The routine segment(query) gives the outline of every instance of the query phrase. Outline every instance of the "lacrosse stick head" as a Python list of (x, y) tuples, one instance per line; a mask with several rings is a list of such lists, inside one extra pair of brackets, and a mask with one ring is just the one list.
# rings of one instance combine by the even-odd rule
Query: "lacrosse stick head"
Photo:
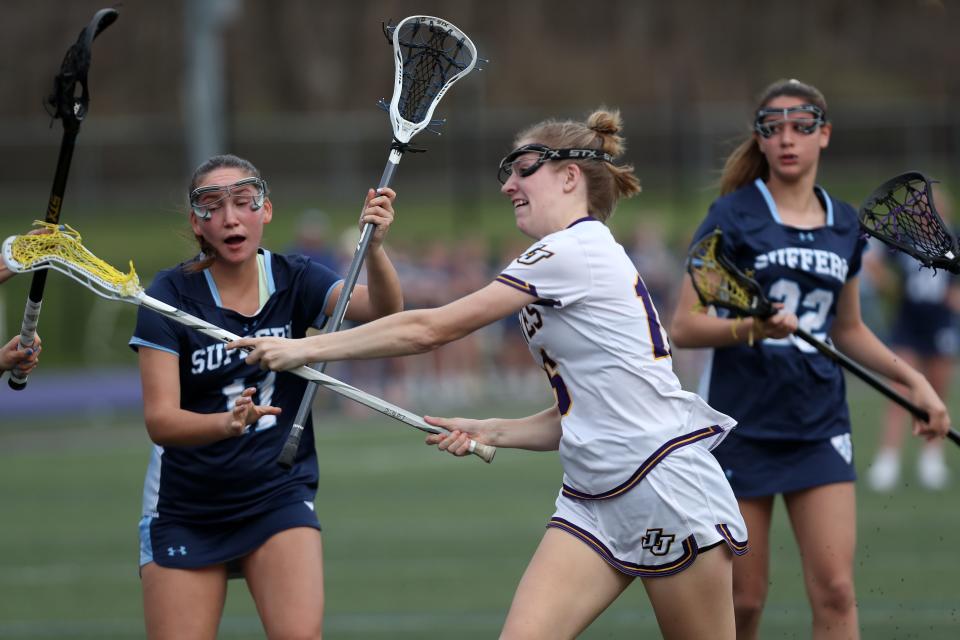
[(477, 49), (468, 36), (450, 22), (432, 16), (409, 16), (392, 28), (391, 39), (395, 57), (395, 83), (393, 96), (389, 106), (389, 112), (396, 141), (405, 145), (417, 133), (429, 125), (436, 106), (449, 88), (457, 81), (475, 68), (477, 61)]
[(87, 77), (91, 61), (93, 40), (104, 30), (116, 21), (118, 13), (115, 9), (107, 8), (98, 11), (87, 26), (81, 31), (75, 44), (69, 48), (61, 64), (60, 72), (54, 78), (52, 93), (47, 97), (45, 105), (51, 117), (62, 119), (65, 127), (77, 127), (87, 113), (89, 102), (89, 93), (87, 83)]
[(45, 230), (45, 233), (9, 236), (2, 244), (3, 258), (10, 270), (19, 273), (51, 269), (62, 272), (105, 298), (116, 299), (134, 297), (143, 291), (131, 260), (129, 272), (125, 274), (96, 256), (82, 245), (82, 238), (78, 232), (66, 225), (58, 225), (37, 221), (35, 225)]
[(927, 267), (945, 269), (955, 273), (960, 272), (960, 261), (956, 239), (935, 208), (931, 180), (920, 172), (910, 171), (896, 176), (885, 182), (872, 192), (861, 206), (858, 215), (862, 229), (868, 234), (894, 248), (909, 254)]
[(688, 252), (686, 268), (691, 277), (694, 288), (702, 305), (728, 309), (741, 316), (755, 316), (764, 318), (773, 315), (775, 310), (764, 295), (759, 283), (737, 268), (723, 252), (722, 232), (718, 227), (695, 243)]

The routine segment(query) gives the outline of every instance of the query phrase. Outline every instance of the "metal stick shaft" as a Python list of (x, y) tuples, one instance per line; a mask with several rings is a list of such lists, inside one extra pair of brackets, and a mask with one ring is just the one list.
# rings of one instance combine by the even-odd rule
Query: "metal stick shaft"
[[(354, 289), (373, 234), (375, 225), (369, 223), (364, 225), (358, 245), (344, 281), (333, 315), (328, 320), (324, 333), (331, 333), (339, 330), (344, 318), (349, 301)], [(278, 464), (287, 469), (291, 468), (295, 460), (304, 429), (319, 385), (311, 380), (307, 385), (296, 416), (287, 438), (277, 459)], [(403, 153), (395, 149), (390, 152), (378, 189), (388, 187), (392, 180)], [(323, 372), (326, 367), (326, 362), (314, 364), (313, 368)]]

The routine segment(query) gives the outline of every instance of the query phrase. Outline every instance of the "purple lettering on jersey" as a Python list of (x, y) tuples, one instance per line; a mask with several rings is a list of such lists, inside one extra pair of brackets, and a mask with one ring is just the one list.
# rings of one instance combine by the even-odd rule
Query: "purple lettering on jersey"
[(543, 368), (547, 375), (548, 379), (556, 397), (558, 410), (561, 416), (567, 415), (571, 409), (572, 401), (565, 383), (559, 372), (557, 363), (548, 356), (545, 350), (541, 349), (540, 352), (543, 364)]
[(672, 356), (671, 352), (666, 343), (665, 336), (658, 319), (658, 315), (650, 295), (641, 277), (638, 273), (634, 287), (636, 294), (642, 301), (646, 313), (651, 342), (653, 346), (653, 355), (655, 359)]

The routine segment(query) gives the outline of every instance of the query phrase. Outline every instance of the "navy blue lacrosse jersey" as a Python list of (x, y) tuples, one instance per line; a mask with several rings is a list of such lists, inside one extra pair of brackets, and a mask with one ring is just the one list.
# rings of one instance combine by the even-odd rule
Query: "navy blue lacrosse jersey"
[[(865, 243), (860, 234), (856, 212), (850, 205), (831, 198), (821, 187), (814, 188), (826, 212), (826, 223), (821, 228), (801, 229), (783, 224), (769, 190), (761, 179), (714, 201), (693, 242), (719, 227), (723, 232), (724, 251), (740, 269), (752, 273), (770, 301), (783, 303), (784, 309), (797, 315), (800, 327), (822, 340), (826, 340), (835, 317), (842, 286), (859, 272)], [(844, 378), (839, 365), (793, 335), (783, 339), (767, 339), (753, 347), (746, 344), (713, 349), (700, 390), (712, 407), (739, 420), (738, 435), (752, 438), (810, 440), (827, 438), (850, 431)]]
[[(255, 403), (280, 407), (283, 414), (264, 416), (242, 436), (195, 447), (154, 446), (144, 486), (143, 515), (167, 517), (197, 523), (225, 522), (246, 518), (289, 503), (314, 500), (318, 473), (312, 426), (308, 421), (293, 469), (286, 471), (275, 462), (304, 395), (306, 381), (292, 374), (264, 371), (255, 365), (246, 365), (242, 351), (225, 349), (224, 344), (150, 310), (141, 307), (133, 337), (128, 344), (135, 350), (146, 346), (179, 356), (181, 409), (203, 414), (230, 411), (244, 387), (256, 387)], [(282, 256), (262, 249), (269, 299), (253, 317), (223, 308), (217, 288), (209, 270), (188, 274), (179, 266), (159, 273), (147, 292), (151, 296), (241, 336), (304, 337), (307, 327), (323, 325), (325, 304), (341, 278), (327, 268), (301, 256)]]

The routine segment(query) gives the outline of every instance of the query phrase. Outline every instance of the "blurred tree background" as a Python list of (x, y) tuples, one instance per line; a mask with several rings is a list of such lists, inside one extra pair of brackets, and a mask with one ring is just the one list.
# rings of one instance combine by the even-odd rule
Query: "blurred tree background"
[[(89, 82), (92, 101), (79, 135), (62, 216), (85, 233), (90, 247), (117, 265), (132, 257), (146, 280), (158, 269), (191, 255), (183, 217), (185, 185), (194, 166), (210, 153), (228, 151), (253, 159), (269, 182), (278, 212), (267, 239), (279, 251), (292, 239), (301, 211), (319, 207), (331, 219), (330, 234), (352, 227), (365, 189), (380, 177), (391, 137), (388, 116), (375, 105), (393, 92), (393, 57), (381, 25), (419, 12), (446, 18), (469, 34), (488, 63), (453, 87), (436, 112), (447, 119), (439, 137), (423, 131), (413, 141), (430, 152), (405, 159), (393, 183), (401, 195), (393, 238), (414, 250), (431, 238), (459, 241), (482, 235), (495, 255), (518, 238), (497, 188), (495, 168), (518, 129), (546, 117), (581, 117), (600, 104), (621, 109), (629, 145), (627, 157), (643, 180), (644, 194), (622, 205), (613, 227), (628, 238), (639, 224), (655, 225), (679, 249), (712, 198), (724, 155), (747, 133), (756, 95), (775, 78), (796, 77), (819, 87), (827, 97), (835, 130), (820, 176), (824, 187), (856, 204), (891, 174), (919, 168), (951, 185), (956, 181), (960, 148), (960, 49), (953, 41), (960, 25), (956, 3), (933, 0), (810, 0), (804, 3), (739, 0), (724, 2), (629, 0), (422, 1), (382, 0), (183, 0), (123, 3), (117, 23), (96, 40)], [(103, 0), (4, 0), (0, 40), (0, 233), (19, 232), (44, 213), (61, 137), (60, 122), (51, 122), (42, 106), (66, 50)], [(65, 284), (63, 317), (88, 318), (89, 294)], [(19, 320), (23, 277), (5, 288), (7, 333)], [(48, 315), (41, 326), (59, 332)], [(64, 355), (76, 364), (90, 355)]]

